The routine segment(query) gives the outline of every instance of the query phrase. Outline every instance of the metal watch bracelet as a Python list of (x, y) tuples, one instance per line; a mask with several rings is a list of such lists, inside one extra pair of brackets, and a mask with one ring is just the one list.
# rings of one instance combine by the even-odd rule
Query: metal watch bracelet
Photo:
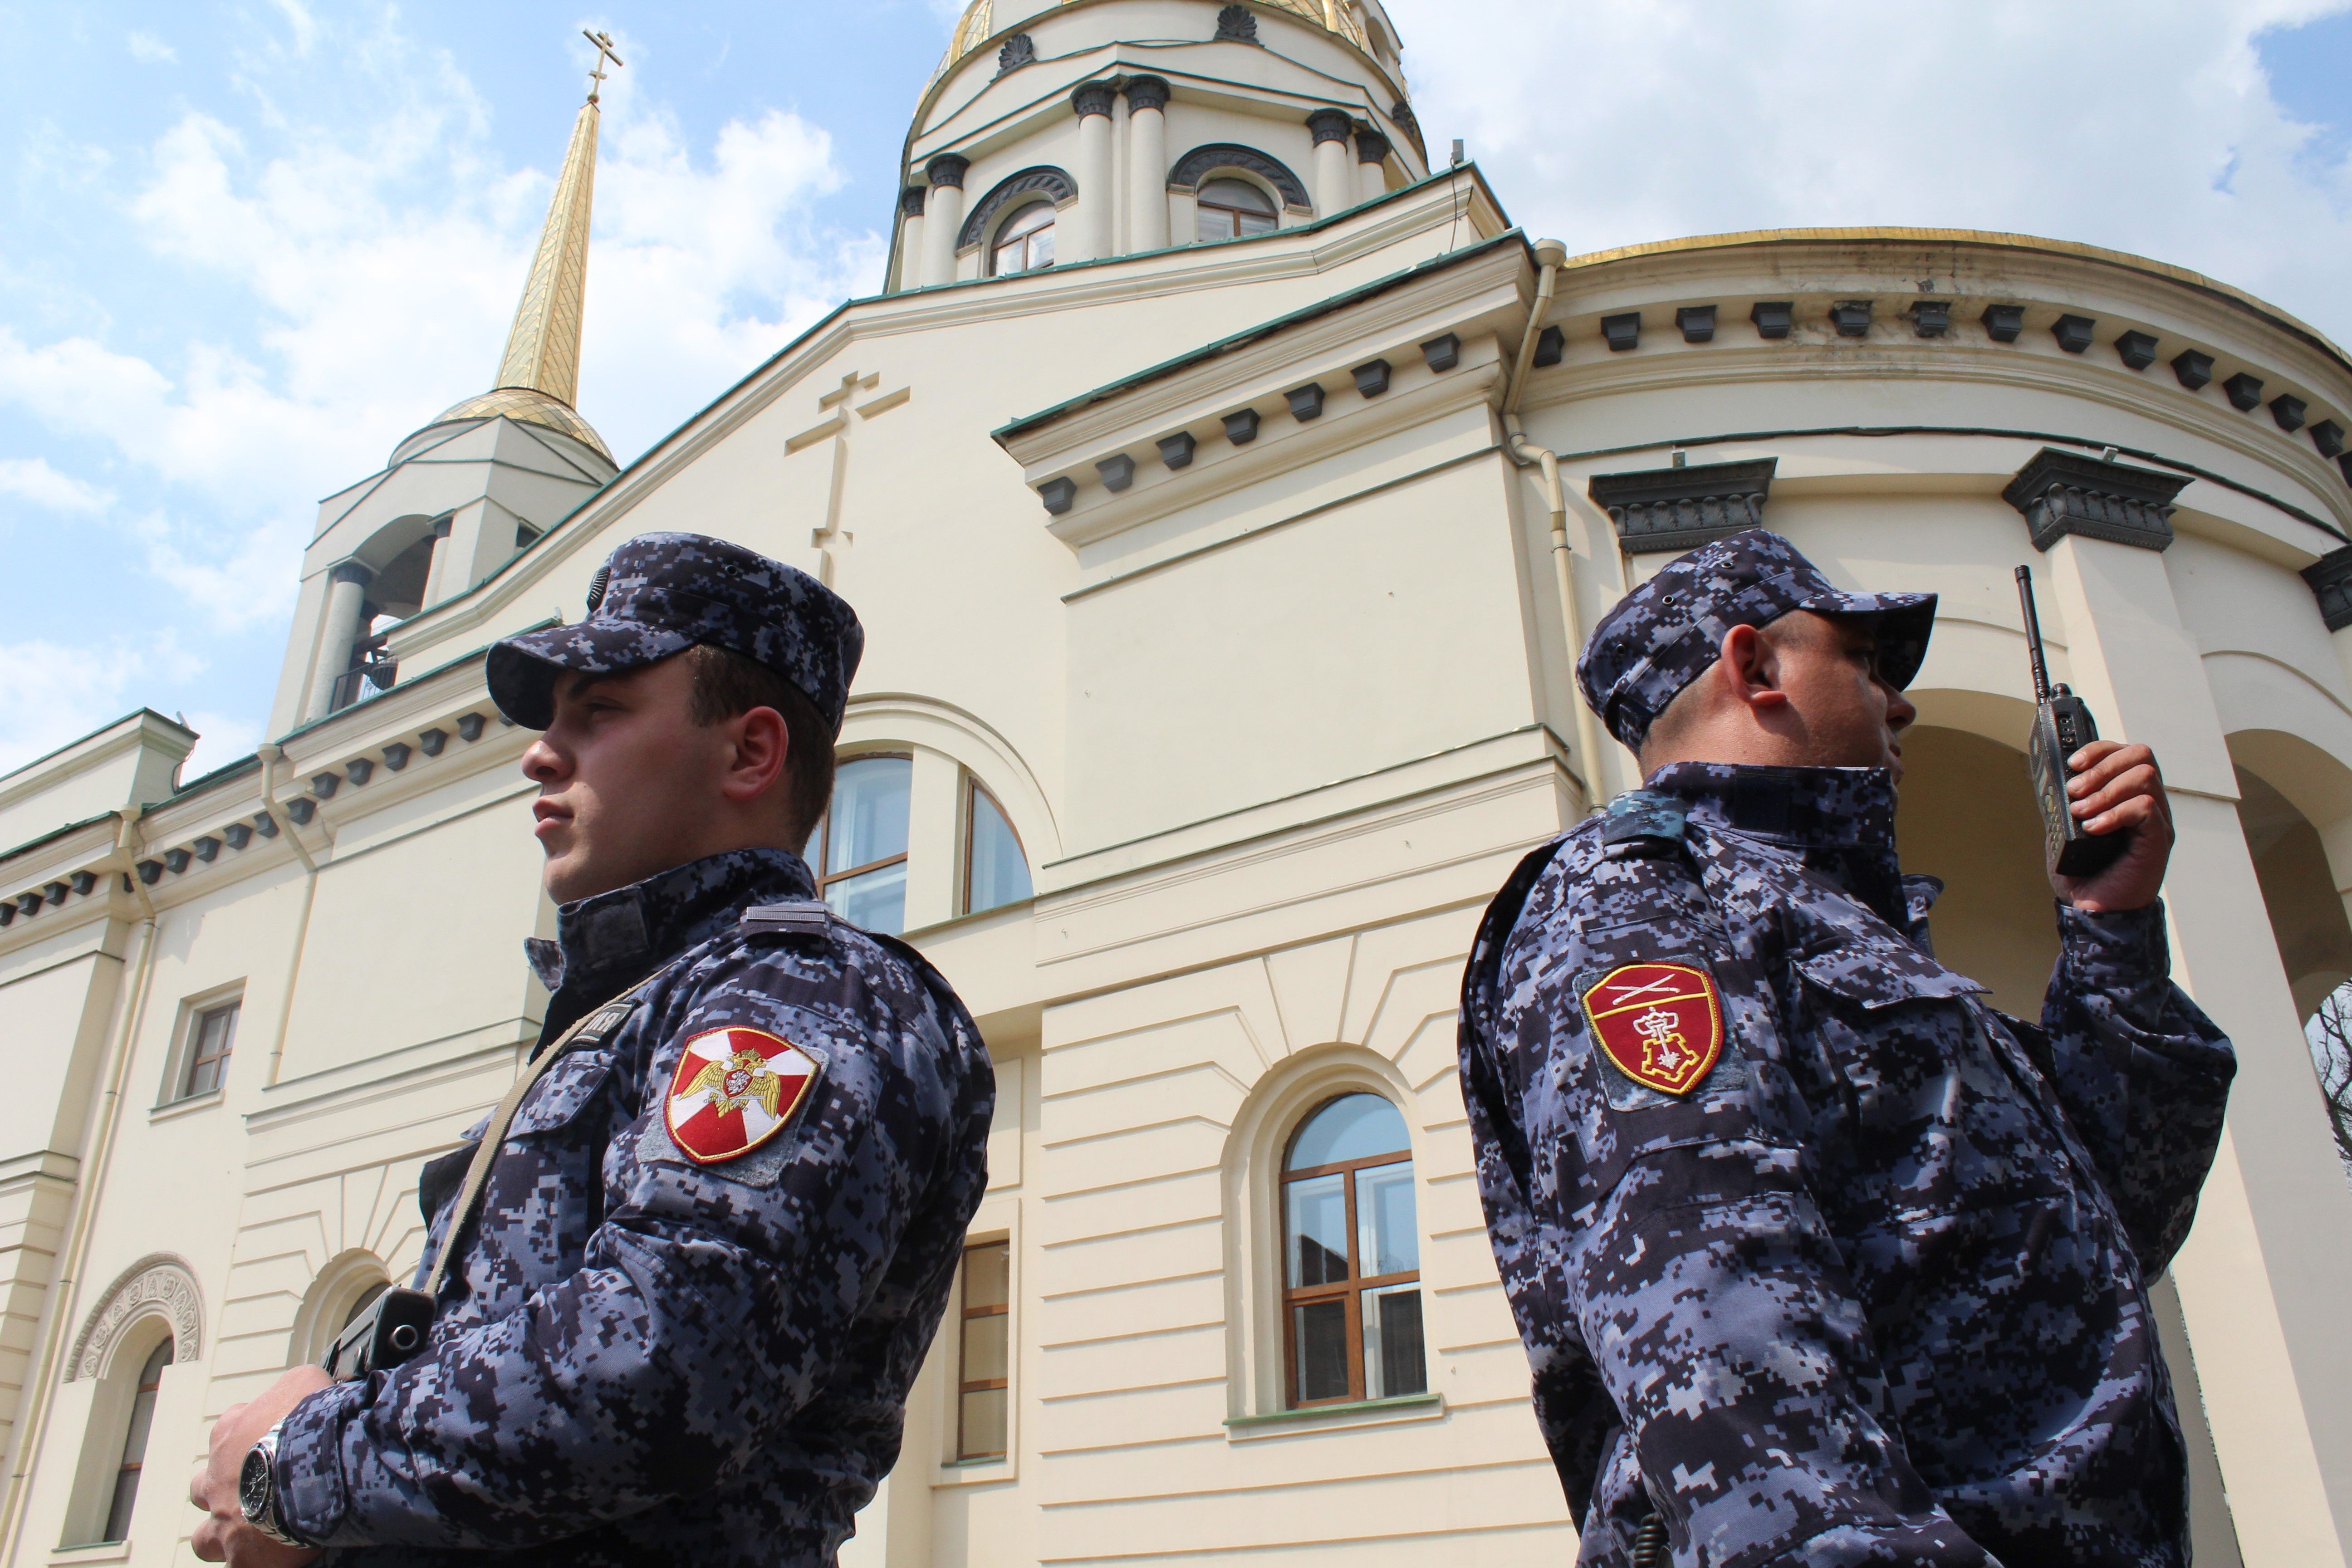
[(307, 1547), (312, 1544), (289, 1533), (283, 1526), (279, 1504), (281, 1500), (275, 1479), (275, 1460), (283, 1421), (264, 1434), (247, 1453), (240, 1474), (239, 1500), (247, 1522), (268, 1539), (291, 1547)]

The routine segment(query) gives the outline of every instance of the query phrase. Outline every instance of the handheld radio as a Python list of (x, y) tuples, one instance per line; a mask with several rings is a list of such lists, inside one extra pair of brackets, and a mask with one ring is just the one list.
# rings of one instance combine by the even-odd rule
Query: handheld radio
[(2044, 826), (2046, 861), (2060, 875), (2075, 878), (2093, 876), (2114, 861), (2126, 845), (2128, 832), (2093, 835), (2072, 814), (2066, 786), (2070, 774), (2067, 758), (2099, 736), (2088, 707), (2063, 684), (2053, 686), (2048, 678), (2029, 566), (2020, 565), (2016, 571), (2029, 650), (2037, 710), (2027, 752), (2029, 765)]

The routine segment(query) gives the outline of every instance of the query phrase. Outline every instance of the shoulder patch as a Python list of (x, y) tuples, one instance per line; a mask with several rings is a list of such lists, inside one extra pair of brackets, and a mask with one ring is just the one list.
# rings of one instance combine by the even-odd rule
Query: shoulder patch
[(778, 931), (807, 935), (822, 935), (827, 931), (831, 915), (829, 906), (820, 900), (796, 900), (788, 902), (746, 908), (740, 919), (739, 926), (753, 932)]
[(1581, 1001), (1592, 1035), (1613, 1067), (1634, 1082), (1669, 1095), (1685, 1095), (1701, 1084), (1721, 1058), (1726, 1037), (1721, 995), (1708, 970), (1694, 963), (1651, 962), (1621, 964), (1582, 990)]
[(688, 1160), (703, 1166), (722, 1164), (753, 1152), (782, 1131), (810, 1097), (823, 1069), (818, 1058), (778, 1036), (753, 1027), (730, 1026), (707, 1031), (688, 1039), (664, 1099), (664, 1122), (672, 1142)]

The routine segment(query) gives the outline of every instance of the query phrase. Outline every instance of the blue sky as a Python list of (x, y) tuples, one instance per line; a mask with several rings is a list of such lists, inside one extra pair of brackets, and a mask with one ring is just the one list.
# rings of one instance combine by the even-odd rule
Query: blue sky
[[(607, 86), (580, 405), (625, 461), (842, 298), (877, 284), (906, 119), (953, 21), (943, 0), (663, 5), (191, 3), (74, 5), (0, 1), (0, 770), (142, 704), (184, 712), (205, 734), (197, 767), (255, 744), (279, 664), (299, 551), (320, 496), (367, 475), (405, 433), (489, 381), (592, 54), (579, 29), (610, 28), (627, 64)], [(1918, 0), (1897, 9), (1863, 0), (1390, 0), (1432, 148), (1462, 135), (1517, 220), (1580, 251), (1682, 234), (1785, 225), (1891, 223), (2022, 230), (2132, 249), (2224, 278), (2352, 342), (2352, 0)]]

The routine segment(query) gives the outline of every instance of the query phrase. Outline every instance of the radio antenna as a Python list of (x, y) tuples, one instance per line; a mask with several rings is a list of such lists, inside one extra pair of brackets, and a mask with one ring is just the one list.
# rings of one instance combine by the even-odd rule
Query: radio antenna
[(2015, 571), (2022, 609), (2037, 704), (2052, 700), (2053, 693), (2047, 672), (2032, 588), (2030, 566), (2021, 564)]

